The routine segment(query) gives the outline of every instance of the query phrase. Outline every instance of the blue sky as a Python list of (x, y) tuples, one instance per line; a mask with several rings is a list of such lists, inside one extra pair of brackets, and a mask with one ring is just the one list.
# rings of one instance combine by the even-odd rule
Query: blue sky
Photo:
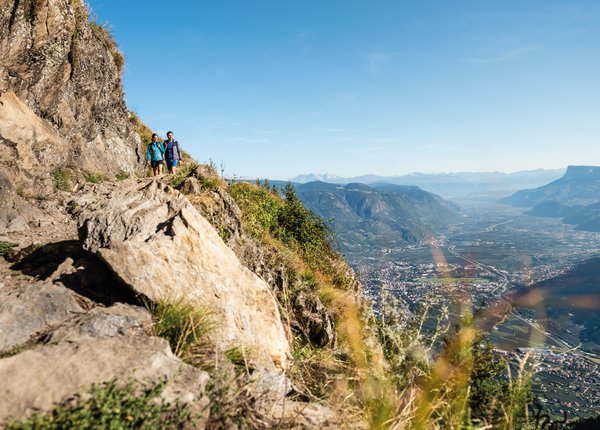
[(99, 23), (107, 22), (126, 58), (124, 85), (128, 105), (152, 128), (161, 134), (172, 128), (182, 147), (199, 160), (224, 164), (226, 175), (286, 179), (301, 173), (328, 172), (348, 177), (368, 173), (395, 175), (412, 172), (497, 171), (563, 167), (569, 164), (600, 164), (600, 1), (582, 1), (411, 1), (299, 0), (143, 1), (89, 0)]

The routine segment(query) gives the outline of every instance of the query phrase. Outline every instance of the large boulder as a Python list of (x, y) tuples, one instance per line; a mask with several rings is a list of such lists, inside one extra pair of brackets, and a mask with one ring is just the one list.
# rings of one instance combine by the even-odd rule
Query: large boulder
[(184, 300), (206, 310), (215, 324), (210, 336), (217, 349), (243, 348), (248, 351), (251, 361), (260, 366), (273, 367), (273, 362), (284, 366), (290, 351), (276, 300), (268, 285), (260, 278), (242, 265), (232, 250), (228, 248), (211, 225), (182, 194), (157, 180), (130, 180), (114, 184), (102, 184), (90, 187), (79, 199), (79, 229), (84, 248), (100, 256), (123, 282), (136, 292), (154, 301)]
[[(0, 360), (0, 399), (0, 423), (10, 418), (22, 418), (34, 412), (44, 412), (52, 410), (56, 405), (73, 395), (88, 390), (92, 385), (116, 380), (122, 383), (132, 380), (145, 384), (153, 384), (166, 379), (168, 384), (162, 394), (164, 401), (171, 403), (177, 401), (190, 403), (199, 399), (204, 391), (209, 378), (207, 373), (194, 368), (182, 362), (172, 353), (166, 340), (160, 338), (144, 336), (120, 336), (95, 338), (80, 338), (75, 342), (71, 340), (52, 345), (44, 345)], [(207, 404), (205, 398), (201, 403)]]

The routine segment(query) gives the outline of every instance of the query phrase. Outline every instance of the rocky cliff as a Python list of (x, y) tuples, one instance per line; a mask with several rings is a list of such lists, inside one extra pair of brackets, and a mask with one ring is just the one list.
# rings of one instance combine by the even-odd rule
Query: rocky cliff
[[(49, 225), (46, 237), (39, 238), (34, 246), (17, 248), (5, 255), (9, 261), (0, 262), (0, 370), (1, 387), (0, 424), (9, 419), (29, 417), (34, 412), (47, 412), (93, 385), (134, 380), (146, 386), (167, 381), (160, 397), (166, 404), (186, 404), (199, 420), (193, 427), (202, 429), (207, 424), (228, 427), (228, 418), (212, 412), (211, 408), (224, 408), (222, 393), (243, 389), (244, 396), (234, 407), (260, 417), (263, 422), (281, 421), (303, 426), (324, 425), (333, 416), (329, 409), (285, 398), (294, 386), (284, 372), (291, 357), (286, 330), (283, 325), (276, 296), (270, 285), (243, 265), (211, 225), (182, 194), (165, 184), (152, 179), (132, 179), (124, 181), (85, 186), (76, 193), (71, 193), (60, 228)], [(159, 331), (166, 317), (179, 321), (168, 330), (191, 330), (185, 335)], [(236, 379), (231, 360), (240, 360), (245, 369), (243, 381)], [(200, 313), (206, 318), (201, 324), (187, 326), (186, 320)], [(172, 306), (169, 316), (157, 316), (156, 306)], [(189, 355), (181, 354), (181, 342), (190, 342), (194, 352)], [(191, 314), (181, 315), (182, 304), (195, 311)], [(244, 409), (244, 400), (252, 404)], [(242, 356), (231, 359), (233, 352)]]
[(0, 83), (0, 155), (0, 170), (9, 176), (15, 188), (26, 194), (45, 195), (51, 191), (53, 174), (59, 170), (71, 169), (75, 171), (100, 172), (113, 176), (120, 172), (132, 175), (140, 166), (140, 141), (123, 98), (121, 76), (124, 60), (107, 30), (88, 20), (88, 14), (83, 2), (79, 0), (8, 0), (2, 2), (0, 10)]
[[(0, 245), (0, 426), (22, 428), (10, 420), (52, 420), (60, 428), (74, 426), (71, 412), (84, 402), (90, 411), (102, 398), (125, 403), (111, 409), (101, 405), (105, 419), (136, 423), (136, 412), (128, 402), (133, 395), (138, 403), (150, 392), (153, 397), (140, 410), (142, 421), (156, 411), (160, 428), (335, 427), (340, 419), (331, 408), (321, 405), (304, 379), (311, 369), (295, 365), (292, 347), (321, 348), (333, 357), (338, 337), (335, 311), (328, 309), (321, 296), (325, 286), (351, 304), (361, 294), (351, 269), (326, 246), (318, 267), (307, 261), (300, 241), (284, 242), (264, 232), (253, 235), (246, 230), (247, 217), (221, 179), (207, 166), (183, 165), (180, 175), (159, 180), (143, 178), (137, 119), (129, 113), (123, 99), (121, 80), (123, 58), (107, 30), (90, 21), (84, 4), (78, 0), (11, 0), (0, 3)], [(321, 384), (329, 385), (344, 366), (332, 366)], [(281, 209), (285, 204), (279, 196), (271, 195)], [(126, 415), (115, 417), (109, 414), (123, 410)], [(131, 382), (134, 391), (124, 393)]]

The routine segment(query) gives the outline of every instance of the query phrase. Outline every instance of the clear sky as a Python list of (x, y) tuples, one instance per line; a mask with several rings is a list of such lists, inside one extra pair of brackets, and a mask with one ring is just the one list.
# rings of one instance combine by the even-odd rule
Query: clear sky
[(301, 173), (326, 172), (347, 176), (371, 173), (390, 176), (412, 172), (495, 171), (564, 167), (568, 164), (600, 165), (600, 1), (510, 0), (471, 1), (353, 0), (217, 0), (212, 1), (116, 0), (89, 0), (99, 23), (107, 22), (126, 58), (124, 81), (127, 103), (150, 127), (161, 134), (172, 128), (182, 147), (199, 160), (224, 164), (226, 175), (286, 179)]

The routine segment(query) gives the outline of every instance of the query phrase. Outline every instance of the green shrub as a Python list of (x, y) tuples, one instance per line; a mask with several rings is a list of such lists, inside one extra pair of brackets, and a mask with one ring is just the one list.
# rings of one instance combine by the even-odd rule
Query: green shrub
[(245, 182), (238, 182), (233, 184), (228, 188), (231, 195), (236, 201), (242, 212), (244, 220), (244, 225), (248, 233), (255, 238), (261, 238), (262, 231), (272, 233), (278, 230), (278, 218), (284, 203), (282, 199), (265, 188), (256, 186)]
[(173, 188), (178, 187), (190, 174), (198, 165), (195, 163), (186, 163), (184, 164), (180, 164), (177, 170), (176, 174), (171, 177), (169, 183)]
[(276, 189), (271, 187), (266, 180), (263, 185), (258, 186), (243, 182), (234, 183), (230, 188), (230, 193), (242, 211), (247, 231), (256, 238), (261, 238), (264, 231), (281, 241), (291, 249), (300, 251), (304, 259), (311, 268), (332, 272), (330, 257), (335, 256), (330, 244), (333, 237), (333, 233), (327, 222), (306, 208), (296, 195), (293, 185), (286, 184), (283, 199)]
[(323, 260), (323, 256), (331, 256), (333, 252), (329, 244), (333, 239), (333, 233), (326, 221), (306, 208), (296, 195), (293, 185), (287, 184), (284, 190), (285, 203), (278, 215), (278, 229), (275, 235), (289, 245), (295, 245), (300, 247), (304, 253), (307, 260), (314, 267), (318, 267)]
[(66, 429), (75, 430), (98, 429), (138, 429), (151, 430), (161, 428), (191, 428), (197, 418), (192, 414), (188, 405), (174, 404), (165, 404), (157, 400), (164, 389), (164, 383), (159, 383), (138, 393), (133, 382), (120, 387), (115, 381), (94, 386), (87, 395), (77, 395), (74, 400), (63, 403), (47, 414), (37, 414), (26, 420), (9, 422), (5, 428), (9, 430), (62, 430)]
[(117, 172), (116, 179), (119, 181), (121, 181), (129, 178), (129, 174), (125, 172), (121, 171), (118, 174)]
[(175, 355), (192, 365), (202, 365), (207, 348), (207, 336), (214, 326), (210, 313), (181, 299), (174, 301), (160, 301), (156, 303), (147, 303), (146, 306), (153, 316), (154, 321), (153, 334), (167, 339)]
[(84, 177), (87, 182), (94, 183), (100, 183), (105, 181), (109, 179), (108, 178), (107, 176), (101, 173), (84, 172)]
[(5, 241), (0, 241), (0, 256), (3, 256), (7, 254), (12, 248), (17, 246), (17, 244)]
[(59, 168), (53, 172), (53, 183), (56, 189), (63, 191), (70, 191), (72, 188), (72, 174), (70, 170), (65, 168)]

